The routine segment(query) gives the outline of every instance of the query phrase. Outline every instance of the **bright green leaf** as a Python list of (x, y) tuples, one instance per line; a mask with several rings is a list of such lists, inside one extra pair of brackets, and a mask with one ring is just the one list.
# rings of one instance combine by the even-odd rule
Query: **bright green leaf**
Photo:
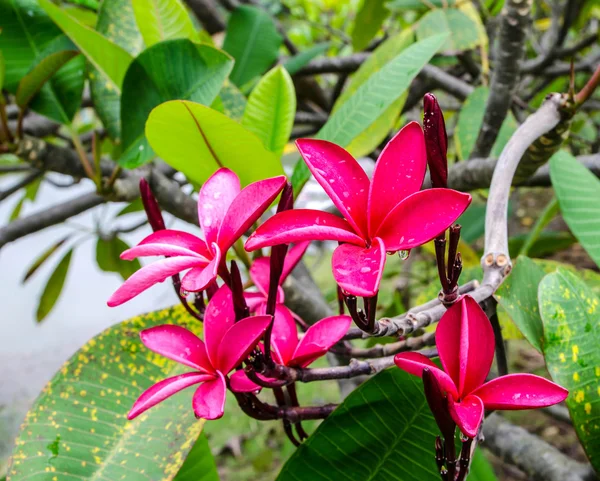
[(600, 341), (600, 332), (598, 328), (600, 317), (600, 300), (578, 276), (559, 267), (556, 272), (548, 275), (543, 279), (539, 287), (539, 306), (544, 328), (544, 354), (549, 373), (554, 381), (570, 391), (566, 403), (578, 437), (596, 471), (600, 471), (600, 426), (597, 421), (600, 416), (600, 394), (597, 389), (600, 372), (600, 352), (598, 348)]
[[(131, 0), (103, 0), (98, 13), (98, 20), (96, 26), (96, 31), (128, 52), (131, 56), (136, 56), (142, 51), (144, 46), (142, 37), (136, 24)], [(95, 109), (109, 135), (113, 140), (118, 142), (121, 137), (120, 111), (121, 97), (120, 91), (113, 88), (112, 84), (102, 72), (92, 68), (90, 74), (90, 86)]]
[[(538, 235), (534, 242), (527, 247), (527, 255), (534, 257), (543, 257), (551, 255), (557, 252), (568, 248), (578, 241), (570, 232), (558, 231), (544, 231)], [(509, 238), (509, 253), (512, 259), (519, 255), (530, 240), (528, 233)]]
[(132, 261), (120, 259), (120, 254), (131, 247), (121, 239), (117, 237), (109, 239), (98, 238), (96, 246), (96, 261), (99, 268), (105, 272), (112, 272), (117, 273), (125, 280), (129, 277), (141, 267), (139, 260), (136, 259)]
[[(171, 100), (189, 100), (209, 106), (218, 94), (233, 65), (231, 58), (224, 52), (211, 46), (194, 43), (186, 39), (177, 39), (159, 43), (141, 53), (132, 63), (124, 80), (121, 107), (122, 141), (124, 153), (119, 161), (120, 165), (131, 168), (141, 165), (155, 156), (145, 136), (145, 124), (153, 108), (164, 102)], [(177, 141), (181, 143), (181, 136), (177, 135)]]
[[(0, 51), (0, 92), (4, 87), (5, 75), (6, 71), (6, 67), (4, 57), (1, 50)], [(4, 98), (0, 99), (0, 103), (4, 102)]]
[(141, 342), (139, 335), (141, 330), (165, 323), (183, 326), (199, 334), (202, 325), (187, 314), (181, 306), (143, 315), (121, 323), (106, 330), (91, 340), (64, 365), (47, 386), (28, 413), (17, 441), (11, 464), (8, 469), (12, 481), (21, 481), (34, 478), (50, 481), (54, 475), (61, 480), (100, 481), (125, 479), (129, 481), (158, 480), (169, 480), (174, 478), (205, 424), (195, 418), (192, 408), (193, 389), (187, 389), (169, 398), (132, 421), (128, 421), (126, 416), (133, 403), (143, 391), (159, 380), (180, 374), (186, 370), (181, 365), (150, 352)]
[(353, 51), (361, 51), (367, 47), (371, 41), (377, 34), (386, 18), (389, 16), (390, 12), (385, 5), (385, 0), (363, 0), (362, 4), (354, 20), (354, 25), (351, 36)]
[(196, 31), (185, 7), (179, 0), (133, 0), (132, 2), (137, 24), (146, 45), (148, 47), (165, 40), (180, 38), (194, 39)]
[(457, 9), (451, 8), (447, 9), (438, 9), (432, 10), (420, 19), (416, 29), (417, 37), (419, 40), (448, 31), (450, 35), (444, 46), (444, 50), (449, 51), (460, 51), (472, 49), (481, 43), (480, 36), (477, 24), (463, 12)]
[(55, 5), (49, 0), (38, 0), (40, 5), (64, 32), (78, 47), (94, 67), (104, 74), (110, 81), (114, 89), (120, 92), (124, 77), (132, 58), (126, 51), (99, 33), (82, 24)]
[[(439, 49), (447, 38), (447, 33), (442, 35), (430, 37), (403, 50), (380, 69), (376, 71), (358, 88), (356, 92), (333, 113), (318, 134), (316, 138), (324, 139), (344, 147), (348, 146), (355, 138), (367, 129), (383, 115), (388, 108), (407, 90), (411, 82)], [(310, 173), (304, 161), (297, 161), (292, 178), (295, 195), (299, 192), (310, 177)]]
[(454, 137), (458, 158), (461, 160), (468, 160), (473, 149), (480, 129), (483, 121), (487, 99), (489, 95), (489, 87), (481, 86), (475, 89), (467, 98), (463, 104), (458, 115), (457, 125), (455, 130)]
[(43, 321), (53, 308), (61, 293), (63, 288), (69, 268), (73, 251), (71, 248), (60, 261), (51, 275), (40, 298), (37, 310), (36, 317), (38, 323)]
[(430, 5), (436, 8), (445, 8), (454, 6), (457, 3), (456, 0), (428, 0), (424, 2), (423, 0), (391, 0), (386, 5), (390, 10), (395, 11), (414, 10), (425, 11), (430, 9)]
[(286, 59), (282, 64), (289, 74), (293, 75), (313, 59), (323, 54), (330, 48), (330, 42), (323, 42), (325, 43), (320, 43), (291, 57)]
[(51, 257), (53, 253), (57, 251), (69, 238), (71, 236), (67, 236), (53, 244), (47, 249), (35, 260), (27, 271), (22, 281), (24, 283)]
[(543, 270), (529, 258), (524, 256), (519, 256), (517, 261), (510, 274), (503, 282), (497, 290), (495, 296), (499, 303), (503, 307), (525, 337), (538, 351), (542, 352), (542, 344), (544, 336), (542, 322), (540, 316), (538, 304), (538, 287), (545, 274)]
[(597, 265), (600, 265), (600, 244), (598, 240), (600, 236), (600, 181), (584, 166), (570, 154), (564, 151), (558, 151), (550, 160), (550, 174), (553, 186), (560, 205), (562, 216), (572, 232)]
[(266, 150), (260, 139), (237, 122), (208, 107), (188, 101), (171, 101), (160, 105), (152, 111), (146, 125), (146, 135), (152, 147), (161, 158), (175, 169), (182, 172), (190, 181), (201, 184), (220, 167), (227, 167), (237, 173), (243, 185), (283, 173), (279, 159), (272, 153)]
[(19, 218), (22, 208), (26, 199), (26, 198), (24, 194), (19, 201), (17, 203), (13, 209), (9, 217), (9, 222), (11, 222)]
[(224, 114), (231, 119), (238, 121), (242, 120), (247, 103), (247, 99), (237, 87), (228, 80), (226, 80), (218, 96), (210, 107)]
[(271, 70), (261, 79), (253, 90), (248, 100), (242, 121), (242, 125), (248, 130), (257, 135), (267, 149), (278, 156), (282, 154), (284, 147), (288, 140), (292, 130), (296, 108), (296, 97), (293, 82), (288, 72), (283, 67), (279, 66)]
[(241, 87), (256, 77), (262, 74), (277, 60), (279, 48), (282, 42), (282, 38), (277, 31), (274, 21), (268, 13), (258, 7), (243, 5), (237, 8), (231, 15), (227, 26), (226, 35), (223, 45), (223, 49), (232, 55), (235, 60), (235, 65), (231, 74), (231, 80), (236, 86)]
[(219, 481), (219, 478), (215, 462), (206, 436), (202, 433), (197, 440), (187, 456), (177, 475), (173, 479), (173, 481)]

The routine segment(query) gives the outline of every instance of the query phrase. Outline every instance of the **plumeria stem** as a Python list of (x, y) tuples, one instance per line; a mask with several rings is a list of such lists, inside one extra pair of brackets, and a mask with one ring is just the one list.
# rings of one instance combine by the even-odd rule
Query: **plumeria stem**
[[(295, 436), (293, 432), (292, 425), (289, 420), (285, 419), (282, 420), (284, 431), (291, 442), (297, 447), (301, 444)], [(287, 400), (283, 391), (281, 388), (274, 388), (273, 391), (278, 406), (283, 407), (288, 405), (288, 400)]]
[(324, 419), (330, 415), (338, 405), (330, 404), (319, 406), (293, 407), (289, 406), (282, 407), (274, 406), (264, 403), (258, 399), (255, 395), (247, 393), (233, 393), (244, 412), (255, 419), (262, 420), (278, 420), (285, 419), (293, 423), (305, 420), (317, 420)]
[(483, 307), (486, 314), (490, 320), (494, 333), (495, 339), (496, 361), (499, 375), (502, 376), (508, 374), (508, 364), (505, 345), (502, 332), (497, 313), (497, 302), (492, 296), (483, 302)]
[(466, 478), (470, 468), (471, 460), (471, 455), (473, 451), (474, 447), (472, 438), (468, 438), (462, 441), (462, 446), (460, 454), (459, 463), (459, 472), (456, 481), (464, 481)]
[[(291, 384), (286, 387), (290, 402), (291, 406), (299, 407), (299, 401), (297, 395), (296, 388), (296, 384)], [(295, 424), (296, 431), (301, 441), (302, 441), (308, 438), (308, 434), (304, 429), (300, 421)]]
[(235, 314), (236, 318), (236, 322), (249, 316), (250, 312), (244, 296), (244, 288), (239, 269), (236, 262), (232, 260), (231, 263), (231, 288)]
[(369, 348), (363, 348), (349, 347), (351, 348), (336, 347), (332, 348), (331, 352), (344, 355), (353, 358), (378, 358), (392, 355), (406, 351), (419, 350), (426, 347), (435, 345), (435, 332), (429, 332), (420, 336), (412, 337), (388, 344), (379, 344)]

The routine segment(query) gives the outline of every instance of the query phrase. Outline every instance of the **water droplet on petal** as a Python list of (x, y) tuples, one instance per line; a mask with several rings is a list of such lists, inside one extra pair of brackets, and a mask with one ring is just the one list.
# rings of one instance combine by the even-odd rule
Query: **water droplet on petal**
[(371, 268), (366, 266), (364, 268), (363, 266), (360, 270), (361, 273), (367, 273), (371, 272)]
[(399, 251), (398, 252), (399, 258), (402, 260), (407, 260), (410, 254), (410, 250), (401, 250)]

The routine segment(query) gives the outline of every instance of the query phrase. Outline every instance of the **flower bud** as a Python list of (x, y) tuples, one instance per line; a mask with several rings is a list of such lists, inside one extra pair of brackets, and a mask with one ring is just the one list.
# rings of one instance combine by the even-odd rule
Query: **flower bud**
[(435, 96), (428, 92), (424, 97), (424, 110), (423, 125), (427, 156), (427, 162), (429, 167), (432, 186), (435, 188), (447, 188), (447, 182), (448, 169), (447, 158), (447, 136), (443, 114)]
[(288, 210), (292, 209), (293, 205), (294, 197), (292, 184), (288, 181), (285, 185), (282, 191), (279, 203), (277, 209), (277, 213)]
[(450, 414), (447, 399), (442, 390), (437, 380), (430, 369), (424, 368), (422, 378), (424, 386), (424, 393), (431, 411), (441, 432), (444, 439), (454, 439), (455, 423)]
[(142, 202), (149, 222), (154, 232), (166, 229), (165, 224), (158, 204), (147, 181), (141, 177), (139, 185)]

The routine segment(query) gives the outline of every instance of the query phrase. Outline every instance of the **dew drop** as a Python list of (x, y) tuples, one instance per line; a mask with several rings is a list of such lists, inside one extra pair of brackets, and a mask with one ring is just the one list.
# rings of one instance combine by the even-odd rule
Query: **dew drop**
[(364, 268), (363, 266), (360, 270), (361, 273), (367, 273), (371, 272), (371, 268), (366, 266)]
[(410, 254), (410, 250), (401, 250), (399, 251), (398, 252), (399, 258), (402, 260), (407, 260)]

